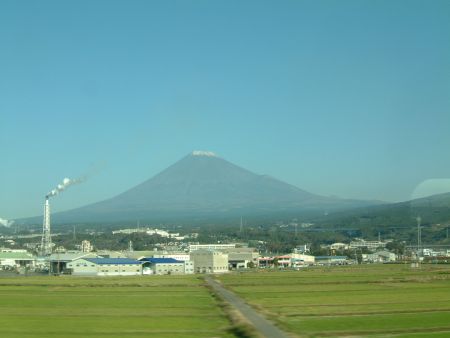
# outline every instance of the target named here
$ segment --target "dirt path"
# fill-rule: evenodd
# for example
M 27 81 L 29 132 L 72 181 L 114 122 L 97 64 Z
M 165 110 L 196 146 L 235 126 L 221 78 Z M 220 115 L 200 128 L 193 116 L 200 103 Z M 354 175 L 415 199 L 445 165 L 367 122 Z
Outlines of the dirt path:
M 206 276 L 205 280 L 222 299 L 227 302 L 244 316 L 258 332 L 262 336 L 268 338 L 289 338 L 289 336 L 257 312 L 243 301 L 243 300 L 233 293 L 225 288 L 210 276 Z

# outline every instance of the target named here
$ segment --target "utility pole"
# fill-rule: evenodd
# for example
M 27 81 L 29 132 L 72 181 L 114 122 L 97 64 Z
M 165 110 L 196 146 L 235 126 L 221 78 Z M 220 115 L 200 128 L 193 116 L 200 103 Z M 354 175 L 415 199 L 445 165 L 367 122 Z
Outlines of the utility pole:
M 419 258 L 421 247 L 421 218 L 419 215 L 416 220 L 417 220 L 417 253 L 417 254 Z

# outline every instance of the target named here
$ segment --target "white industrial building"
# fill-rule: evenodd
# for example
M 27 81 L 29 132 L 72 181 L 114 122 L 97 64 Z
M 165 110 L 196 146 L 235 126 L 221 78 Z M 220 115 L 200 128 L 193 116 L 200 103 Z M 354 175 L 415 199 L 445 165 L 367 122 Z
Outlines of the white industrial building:
M 349 260 L 347 256 L 315 256 L 315 262 L 319 265 L 342 265 L 353 264 L 354 262 L 353 260 Z
M 291 263 L 292 267 L 301 267 L 310 265 L 314 265 L 315 261 L 315 257 L 311 255 L 296 253 L 295 252 L 291 254 Z
M 125 258 L 81 258 L 70 262 L 66 266 L 66 271 L 71 273 L 72 275 L 87 276 L 125 276 L 142 275 L 142 266 L 143 262 Z
M 189 261 L 190 259 L 189 253 L 183 252 L 172 252 L 156 250 L 151 250 L 153 251 L 130 251 L 121 253 L 122 257 L 133 258 L 131 259 L 141 260 L 145 258 L 172 258 L 176 260 L 183 261 Z
M 148 250 L 144 251 L 124 251 L 119 253 L 123 256 L 120 257 L 124 257 L 132 259 L 139 260 L 150 257 L 154 257 L 156 253 L 157 254 L 161 252 L 154 250 Z
M 178 240 L 182 240 L 186 237 L 184 236 L 180 236 L 180 234 L 178 233 L 171 233 L 165 230 L 160 229 L 144 228 L 133 228 L 129 229 L 124 229 L 112 231 L 112 234 L 124 234 L 141 233 L 145 233 L 148 235 L 158 235 L 165 238 L 172 238 Z
M 395 254 L 388 251 L 382 250 L 384 251 L 378 251 L 374 253 L 368 254 L 362 254 L 362 258 L 363 262 L 380 263 L 395 262 L 396 260 L 396 256 Z
M 330 250 L 336 251 L 337 250 L 348 250 L 349 248 L 349 244 L 337 242 L 330 245 Z
M 190 274 L 194 273 L 193 262 L 188 260 L 189 261 L 179 261 L 172 258 L 145 258 L 141 260 L 143 263 L 143 274 L 167 275 L 168 274 Z
M 349 249 L 366 248 L 369 250 L 373 251 L 380 248 L 385 248 L 387 243 L 388 242 L 378 241 L 367 241 L 363 239 L 357 239 L 355 240 L 350 242 L 349 247 Z
M 225 273 L 229 271 L 228 254 L 223 253 L 218 251 L 208 250 L 195 250 L 190 253 L 190 259 L 194 264 L 194 268 L 196 273 Z
M 215 244 L 193 244 L 189 245 L 189 252 L 195 251 L 198 250 L 216 250 L 227 249 L 236 248 L 236 244 L 221 244 L 217 243 Z
M 57 252 L 52 254 L 46 259 L 49 265 L 50 272 L 56 274 L 62 274 L 67 273 L 66 271 L 68 264 L 81 258 L 95 258 L 99 256 L 94 253 L 89 253 L 77 251 L 66 251 L 68 252 L 61 253 Z
M 190 260 L 190 256 L 188 253 L 182 252 L 176 252 L 174 253 L 155 253 L 153 256 L 153 258 L 171 258 L 180 261 L 188 261 Z
M 11 250 L 9 251 L 3 250 L 0 253 L 0 269 L 7 268 L 13 268 L 22 266 L 26 266 L 31 267 L 35 265 L 35 258 L 32 254 L 28 253 L 24 250 Z

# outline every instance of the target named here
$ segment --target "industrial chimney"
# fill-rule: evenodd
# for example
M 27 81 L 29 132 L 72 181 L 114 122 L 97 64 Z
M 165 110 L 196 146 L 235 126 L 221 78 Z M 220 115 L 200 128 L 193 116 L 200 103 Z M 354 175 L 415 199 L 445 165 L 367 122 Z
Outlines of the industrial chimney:
M 52 250 L 52 245 L 50 227 L 50 213 L 49 196 L 46 196 L 45 201 L 44 210 L 43 227 L 42 242 L 41 240 L 40 254 L 43 256 L 47 256 L 51 254 Z

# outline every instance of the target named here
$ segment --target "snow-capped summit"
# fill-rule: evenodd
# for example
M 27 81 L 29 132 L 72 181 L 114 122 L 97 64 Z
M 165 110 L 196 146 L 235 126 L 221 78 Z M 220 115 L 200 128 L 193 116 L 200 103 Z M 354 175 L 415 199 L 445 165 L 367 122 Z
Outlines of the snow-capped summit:
M 213 157 L 217 157 L 217 156 L 214 152 L 208 151 L 194 150 L 192 153 L 193 156 L 204 156 Z

